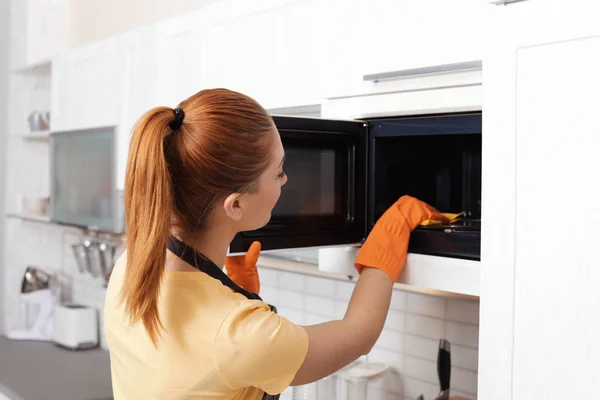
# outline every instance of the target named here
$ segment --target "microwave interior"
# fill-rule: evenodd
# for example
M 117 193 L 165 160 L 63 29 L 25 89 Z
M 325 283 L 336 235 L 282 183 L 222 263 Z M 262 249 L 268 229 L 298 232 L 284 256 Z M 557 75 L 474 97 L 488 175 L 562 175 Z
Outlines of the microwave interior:
M 463 213 L 459 220 L 451 223 L 420 226 L 411 235 L 409 251 L 414 253 L 479 260 L 480 255 L 481 199 L 481 152 L 482 146 L 481 113 L 475 114 L 420 117 L 374 120 L 370 121 L 369 144 L 369 161 L 368 230 L 400 196 L 409 195 L 424 201 L 444 213 Z

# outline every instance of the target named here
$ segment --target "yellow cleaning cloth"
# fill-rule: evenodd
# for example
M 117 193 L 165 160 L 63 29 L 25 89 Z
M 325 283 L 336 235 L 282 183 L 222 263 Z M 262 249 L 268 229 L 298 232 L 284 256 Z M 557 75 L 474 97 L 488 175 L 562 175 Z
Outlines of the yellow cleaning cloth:
M 465 212 L 460 212 L 462 213 L 442 213 L 442 215 L 449 219 L 449 223 L 453 223 L 461 219 L 464 213 Z M 442 224 L 442 221 L 432 219 L 428 220 L 425 220 L 419 225 L 424 226 L 429 225 Z

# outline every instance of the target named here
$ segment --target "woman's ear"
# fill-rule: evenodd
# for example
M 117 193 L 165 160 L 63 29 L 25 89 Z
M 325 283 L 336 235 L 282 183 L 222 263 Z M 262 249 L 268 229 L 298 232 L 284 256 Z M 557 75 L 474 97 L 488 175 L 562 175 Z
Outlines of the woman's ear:
M 235 221 L 239 221 L 242 217 L 243 213 L 242 214 L 242 209 L 240 205 L 240 197 L 243 196 L 239 193 L 235 193 L 230 195 L 225 199 L 224 204 L 224 208 L 226 215 Z

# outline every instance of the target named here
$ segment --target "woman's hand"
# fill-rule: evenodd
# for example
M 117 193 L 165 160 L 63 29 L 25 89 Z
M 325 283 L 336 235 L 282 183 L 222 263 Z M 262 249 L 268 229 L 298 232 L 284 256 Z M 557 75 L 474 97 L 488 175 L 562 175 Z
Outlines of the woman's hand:
M 246 254 L 242 256 L 232 256 L 226 257 L 225 264 L 227 274 L 236 284 L 249 291 L 256 294 L 259 294 L 260 288 L 260 282 L 256 265 L 259 257 L 260 256 L 261 246 L 260 242 L 254 241 Z
M 429 205 L 411 196 L 403 196 L 387 210 L 376 223 L 358 253 L 355 265 L 360 274 L 365 267 L 377 268 L 386 273 L 392 281 L 396 281 L 406 261 L 410 233 L 422 222 L 429 219 L 434 219 L 445 223 L 449 220 L 437 210 Z

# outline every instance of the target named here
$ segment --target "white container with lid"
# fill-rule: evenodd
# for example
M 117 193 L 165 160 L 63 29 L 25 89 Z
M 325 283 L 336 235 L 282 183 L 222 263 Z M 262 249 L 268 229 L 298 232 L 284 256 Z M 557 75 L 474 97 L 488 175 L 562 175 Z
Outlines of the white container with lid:
M 387 400 L 389 388 L 389 380 L 391 372 L 391 367 L 389 364 L 377 363 L 365 363 L 348 370 L 345 376 L 346 384 L 338 398 L 342 400 Z

